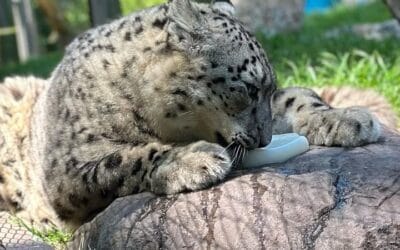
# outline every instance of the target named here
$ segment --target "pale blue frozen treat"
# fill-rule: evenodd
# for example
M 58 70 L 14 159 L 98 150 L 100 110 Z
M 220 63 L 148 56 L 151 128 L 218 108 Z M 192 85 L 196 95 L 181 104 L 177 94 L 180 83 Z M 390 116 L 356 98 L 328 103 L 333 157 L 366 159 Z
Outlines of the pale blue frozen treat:
M 271 143 L 265 147 L 259 148 L 249 151 L 247 155 L 243 161 L 243 167 L 248 168 L 253 168 L 260 167 L 267 164 L 278 163 L 284 162 L 288 160 L 309 150 L 309 143 L 305 136 L 301 136 L 296 133 L 286 133 L 288 134 L 273 135 L 272 138 Z

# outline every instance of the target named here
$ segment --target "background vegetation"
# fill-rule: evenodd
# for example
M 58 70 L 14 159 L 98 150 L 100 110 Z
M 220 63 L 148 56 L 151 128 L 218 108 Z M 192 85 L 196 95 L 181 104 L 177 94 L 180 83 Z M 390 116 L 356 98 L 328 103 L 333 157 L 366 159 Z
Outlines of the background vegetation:
M 368 4 L 349 8 L 340 4 L 328 12 L 306 16 L 304 26 L 300 32 L 280 35 L 272 38 L 266 38 L 259 34 L 259 38 L 267 52 L 275 68 L 281 86 L 294 86 L 319 87 L 329 85 L 341 86 L 345 85 L 363 88 L 372 88 L 385 96 L 391 102 L 398 115 L 400 111 L 400 39 L 390 38 L 380 41 L 367 40 L 350 33 L 344 33 L 336 37 L 327 37 L 326 32 L 339 27 L 343 27 L 355 24 L 380 22 L 391 19 L 391 15 L 384 4 L 379 0 Z
M 382 41 L 365 40 L 350 33 L 345 33 L 335 37 L 328 37 L 324 34 L 331 29 L 360 23 L 382 22 L 391 18 L 390 14 L 385 5 L 380 1 L 374 1 L 368 4 L 351 7 L 339 5 L 324 13 L 311 14 L 305 17 L 304 28 L 298 32 L 287 34 L 283 34 L 270 38 L 257 34 L 268 54 L 270 59 L 274 66 L 281 86 L 290 86 L 295 85 L 306 86 L 349 85 L 362 88 L 373 88 L 388 98 L 400 115 L 400 54 L 400 41 L 395 38 L 389 38 Z M 61 58 L 63 53 L 61 48 L 48 46 L 49 53 L 23 64 L 9 63 L 0 67 L 0 80 L 9 75 L 24 75 L 31 74 L 43 77 L 47 77 Z M 87 0 L 61 0 L 60 5 L 64 12 L 64 16 L 70 26 L 76 34 L 89 27 Z M 124 15 L 136 10 L 163 2 L 163 0 L 121 0 L 121 8 Z M 48 33 L 44 21 L 39 18 L 43 40 Z

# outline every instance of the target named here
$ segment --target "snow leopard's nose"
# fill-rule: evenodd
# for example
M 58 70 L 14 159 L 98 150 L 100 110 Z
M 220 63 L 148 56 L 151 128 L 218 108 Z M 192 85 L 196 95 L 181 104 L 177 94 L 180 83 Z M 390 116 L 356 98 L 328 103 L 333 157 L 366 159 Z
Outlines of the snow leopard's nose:
M 261 148 L 265 147 L 270 143 L 271 139 L 272 138 L 265 138 L 261 137 L 260 140 L 258 147 Z
M 272 136 L 272 128 L 270 127 L 266 127 L 266 128 L 260 125 L 257 128 L 259 136 L 259 142 L 258 147 L 260 148 L 265 147 L 271 142 Z

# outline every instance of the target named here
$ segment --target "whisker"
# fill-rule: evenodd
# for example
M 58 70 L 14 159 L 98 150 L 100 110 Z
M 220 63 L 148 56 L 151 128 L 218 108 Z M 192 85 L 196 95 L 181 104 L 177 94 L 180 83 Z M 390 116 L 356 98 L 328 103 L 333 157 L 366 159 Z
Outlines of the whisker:
M 246 150 L 244 147 L 241 147 L 240 156 L 238 160 L 238 163 L 236 164 L 240 165 L 242 163 Z
M 188 112 L 179 113 L 178 116 L 183 116 L 188 115 L 194 113 L 193 111 L 186 111 Z
M 243 160 L 246 156 L 247 157 L 249 151 L 248 151 L 246 148 L 245 153 L 243 157 Z
M 237 159 L 238 153 L 237 155 L 239 148 L 240 147 L 235 147 L 234 150 L 233 156 L 231 161 L 230 164 L 233 165 L 235 164 L 235 162 Z
M 235 158 L 237 158 L 239 154 L 240 147 L 238 145 L 235 149 L 234 154 Z
M 229 165 L 233 165 L 234 167 L 234 163 L 236 159 L 237 158 L 233 157 L 229 164 Z
M 221 153 L 220 151 L 220 155 L 221 155 L 227 151 L 229 147 L 230 147 L 236 142 L 232 141 L 229 145 L 228 143 L 228 147 L 227 145 Z
M 235 160 L 234 165 L 236 167 L 240 164 L 241 160 L 240 157 L 241 159 L 241 155 L 243 151 L 243 147 L 240 145 L 238 145 L 237 150 L 237 156 Z
M 241 146 L 239 161 L 241 162 L 242 161 L 245 149 L 242 147 Z

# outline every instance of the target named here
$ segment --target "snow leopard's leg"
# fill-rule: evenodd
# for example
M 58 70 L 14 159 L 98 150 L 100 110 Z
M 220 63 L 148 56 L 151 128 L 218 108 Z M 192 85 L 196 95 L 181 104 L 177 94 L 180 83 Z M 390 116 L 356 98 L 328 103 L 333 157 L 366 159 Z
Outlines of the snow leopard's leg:
M 338 109 L 330 107 L 329 105 L 322 101 L 320 97 L 313 91 L 309 89 L 292 87 L 276 91 L 273 96 L 271 102 L 273 117 L 273 133 L 276 134 L 294 132 L 306 136 L 311 144 L 331 146 L 341 146 L 348 147 L 359 146 L 377 141 L 380 134 L 380 126 L 377 120 L 366 108 L 358 107 L 354 107 Z
M 221 145 L 200 141 L 184 146 L 164 145 L 156 142 L 140 145 L 111 145 L 106 143 L 95 145 L 96 149 L 105 152 L 96 159 L 90 160 L 84 158 L 85 153 L 82 149 L 79 156 L 70 155 L 65 157 L 62 162 L 57 162 L 57 171 L 52 172 L 55 168 L 51 168 L 46 172 L 50 196 L 54 207 L 62 219 L 78 224 L 83 220 L 89 218 L 110 203 L 116 198 L 145 191 L 151 191 L 158 194 L 171 194 L 187 190 L 196 190 L 205 188 L 223 179 L 231 167 L 230 157 Z M 64 188 L 68 183 L 68 191 Z M 59 176 L 54 179 L 54 175 Z M 56 161 L 55 157 L 52 162 Z

